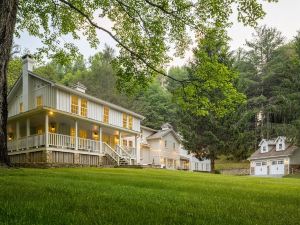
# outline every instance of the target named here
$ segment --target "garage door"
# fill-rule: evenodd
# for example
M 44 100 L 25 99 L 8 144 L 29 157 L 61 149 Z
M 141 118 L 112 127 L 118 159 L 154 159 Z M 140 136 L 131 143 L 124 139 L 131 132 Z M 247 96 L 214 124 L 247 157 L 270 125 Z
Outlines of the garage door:
M 256 162 L 255 169 L 255 175 L 267 175 L 267 163 L 264 161 L 260 162 Z
M 272 175 L 283 175 L 284 173 L 284 161 L 282 160 L 273 160 L 271 164 L 270 173 Z

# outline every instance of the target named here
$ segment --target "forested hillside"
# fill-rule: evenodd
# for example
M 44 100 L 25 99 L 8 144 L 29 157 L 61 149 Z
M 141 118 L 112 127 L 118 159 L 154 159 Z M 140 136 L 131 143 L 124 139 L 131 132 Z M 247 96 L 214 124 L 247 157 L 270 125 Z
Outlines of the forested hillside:
M 273 28 L 259 27 L 251 40 L 247 41 L 245 49 L 240 49 L 234 53 L 230 51 L 226 41 L 218 34 L 211 32 L 208 39 L 203 39 L 194 53 L 195 59 L 184 67 L 169 68 L 169 76 L 182 79 L 187 77 L 204 81 L 196 84 L 204 86 L 195 90 L 190 86 L 183 87 L 175 80 L 169 80 L 164 77 L 156 77 L 148 87 L 135 87 L 130 96 L 118 91 L 117 86 L 122 84 L 118 83 L 118 78 L 112 67 L 115 55 L 112 49 L 108 47 L 87 60 L 82 57 L 68 66 L 63 66 L 53 61 L 44 66 L 39 66 L 34 72 L 54 81 L 69 85 L 78 81 L 87 86 L 87 93 L 133 110 L 145 116 L 143 125 L 158 129 L 162 123 L 169 122 L 184 136 L 186 149 L 197 151 L 199 157 L 207 156 L 214 159 L 219 154 L 231 155 L 237 159 L 246 159 L 255 149 L 260 139 L 272 137 L 278 135 L 286 135 L 294 141 L 298 141 L 300 137 L 300 34 L 287 44 L 280 32 Z M 21 72 L 21 61 L 18 57 L 10 61 L 9 72 L 9 87 L 11 87 Z M 222 81 L 223 82 L 219 89 L 209 89 Z M 202 110 L 209 103 L 210 112 Z M 201 97 L 199 104 L 195 100 L 194 96 Z M 222 99 L 230 95 L 231 102 Z

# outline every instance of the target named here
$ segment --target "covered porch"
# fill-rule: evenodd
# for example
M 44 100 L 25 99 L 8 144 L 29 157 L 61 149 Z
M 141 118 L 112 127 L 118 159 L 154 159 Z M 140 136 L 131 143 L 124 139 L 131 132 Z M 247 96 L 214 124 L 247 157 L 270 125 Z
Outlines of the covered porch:
M 8 124 L 8 147 L 9 155 L 13 155 L 25 152 L 39 151 L 41 149 L 63 152 L 77 152 L 77 153 L 103 156 L 107 155 L 108 156 L 119 165 L 122 161 L 126 161 L 129 164 L 134 164 L 137 162 L 136 157 L 136 153 L 137 145 L 129 147 L 123 145 L 123 140 L 130 136 L 137 140 L 137 134 L 128 132 L 126 131 L 88 120 L 84 118 L 73 117 L 72 115 L 65 115 L 64 113 L 54 112 L 50 110 L 44 110 L 25 116 L 11 119 Z

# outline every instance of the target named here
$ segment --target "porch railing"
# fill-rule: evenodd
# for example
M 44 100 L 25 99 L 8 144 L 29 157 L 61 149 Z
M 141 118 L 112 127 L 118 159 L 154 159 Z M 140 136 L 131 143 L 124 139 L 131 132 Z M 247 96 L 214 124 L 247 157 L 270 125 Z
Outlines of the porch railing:
M 23 137 L 17 140 L 8 141 L 7 146 L 9 152 L 19 151 L 23 151 L 23 150 L 35 148 L 44 147 L 46 146 L 46 136 L 47 135 L 44 134 L 40 135 L 34 135 Z M 52 133 L 48 133 L 48 143 L 49 147 L 51 147 L 63 149 L 75 150 L 76 148 L 76 138 L 71 136 L 60 134 Z M 78 150 L 82 151 L 86 151 L 98 153 L 103 153 L 103 151 L 101 151 L 101 141 L 97 141 L 89 139 L 79 138 L 77 138 L 77 142 Z
M 124 159 L 130 164 L 132 157 L 132 155 L 130 154 L 120 146 L 118 145 L 116 145 L 116 152 Z

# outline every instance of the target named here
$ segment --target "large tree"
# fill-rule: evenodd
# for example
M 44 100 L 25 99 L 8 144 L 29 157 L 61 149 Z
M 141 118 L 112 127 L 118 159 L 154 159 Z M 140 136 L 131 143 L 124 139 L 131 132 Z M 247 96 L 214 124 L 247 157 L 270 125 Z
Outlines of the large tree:
M 171 46 L 176 48 L 177 54 L 182 55 L 189 45 L 194 36 L 205 32 L 204 28 L 213 23 L 219 26 L 226 26 L 234 7 L 238 13 L 238 20 L 250 25 L 255 25 L 257 20 L 264 15 L 261 4 L 256 0 L 212 0 L 200 1 L 179 0 L 175 1 L 163 0 L 133 0 L 129 1 L 113 0 L 100 1 L 96 0 L 2 0 L 0 4 L 0 113 L 0 162 L 8 162 L 6 143 L 7 103 L 7 84 L 6 80 L 8 63 L 14 34 L 20 36 L 22 31 L 27 31 L 31 35 L 38 37 L 44 45 L 39 49 L 39 53 L 43 54 L 49 57 L 54 57 L 68 63 L 71 56 L 77 56 L 78 49 L 74 43 L 64 42 L 66 34 L 78 40 L 82 35 L 86 37 L 92 47 L 97 47 L 101 39 L 97 34 L 97 30 L 104 32 L 114 40 L 120 49 L 120 53 L 114 65 L 119 77 L 118 83 L 120 88 L 129 92 L 134 90 L 133 85 L 138 84 L 145 86 L 158 74 L 167 75 L 162 68 L 169 59 L 167 52 Z M 102 26 L 104 17 L 112 22 L 112 28 Z M 177 80 L 184 86 L 189 80 Z M 270 2 L 276 0 L 266 0 Z

